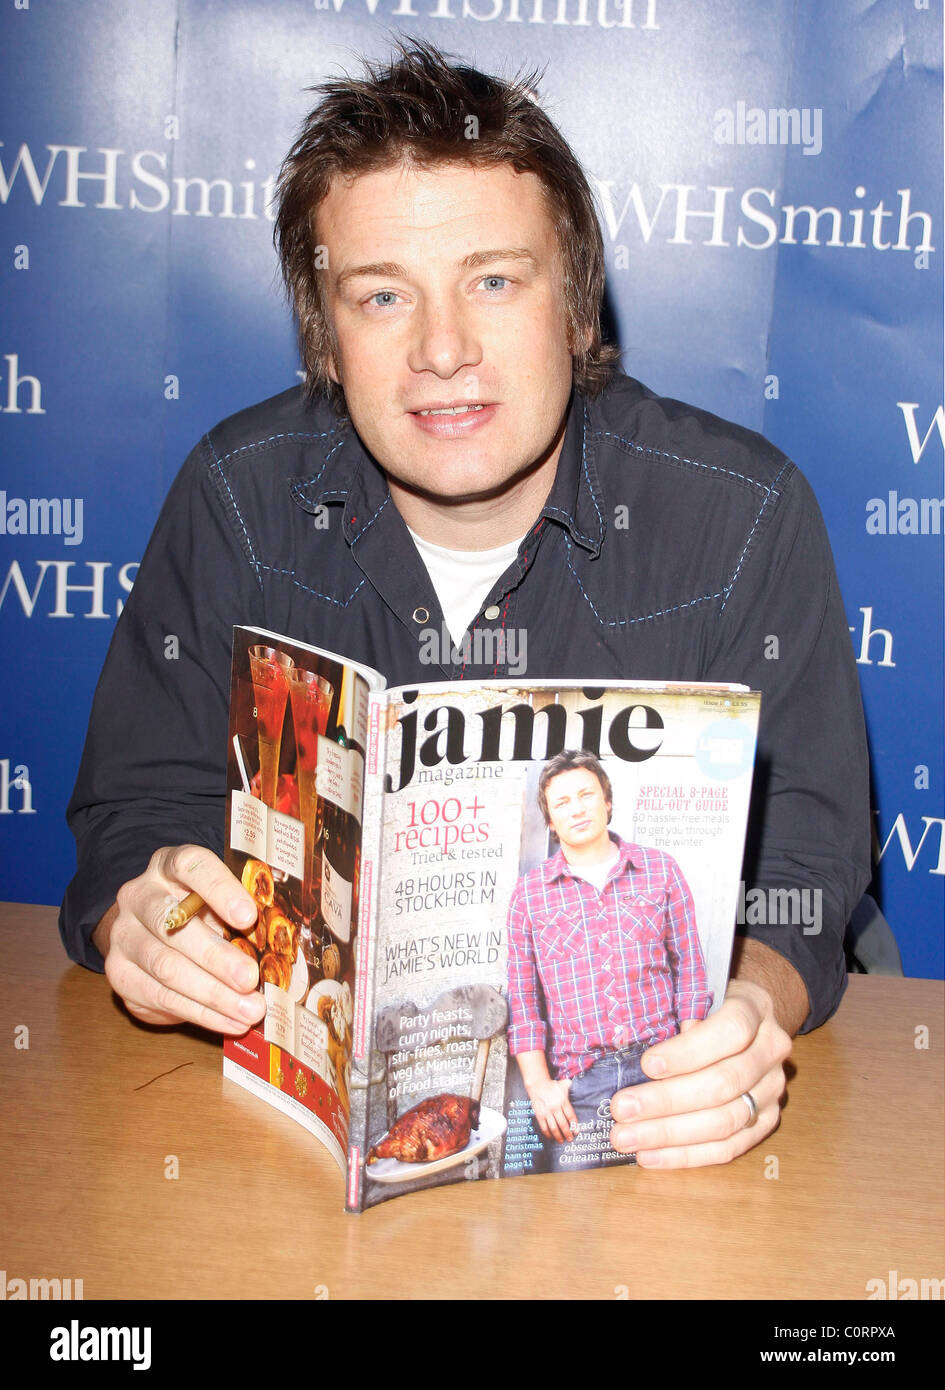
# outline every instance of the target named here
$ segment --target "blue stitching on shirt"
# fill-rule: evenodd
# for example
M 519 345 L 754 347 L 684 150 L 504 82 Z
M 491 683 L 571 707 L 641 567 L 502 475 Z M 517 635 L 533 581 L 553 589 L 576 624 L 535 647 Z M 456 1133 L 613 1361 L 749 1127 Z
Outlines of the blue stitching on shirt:
M 602 535 L 604 530 L 604 521 L 595 497 L 589 474 L 587 459 L 587 440 L 589 415 L 588 408 L 585 401 L 583 416 L 582 449 L 582 466 L 595 509 L 600 525 Z M 593 546 L 593 540 L 589 537 L 581 537 Z
M 729 583 L 725 585 L 715 594 L 708 594 L 641 617 L 609 620 L 603 619 L 584 587 L 572 563 L 572 547 L 566 535 L 568 566 L 584 598 L 601 625 L 614 626 L 631 625 L 671 614 L 707 601 L 722 599 L 719 611 L 721 616 L 739 576 L 755 532 L 770 501 L 780 496 L 777 486 L 783 473 L 790 465 L 789 459 L 783 462 L 771 484 L 766 484 L 738 472 L 637 444 L 611 431 L 598 431 L 598 437 L 609 438 L 639 454 L 665 458 L 743 481 L 764 493 L 764 499 L 751 527 Z
M 286 439 L 307 439 L 311 440 L 329 437 L 335 430 L 320 432 L 286 432 L 269 437 L 241 447 L 224 456 L 222 460 L 216 460 L 222 464 L 245 452 L 263 447 L 268 444 Z
M 774 484 L 769 486 L 736 471 L 719 467 L 650 447 L 637 444 L 611 431 L 598 431 L 599 437 L 611 438 L 636 453 L 669 459 L 738 479 L 758 488 L 768 494 L 773 491 Z M 784 464 L 777 476 L 783 472 Z
M 262 588 L 262 572 L 282 575 L 290 578 L 295 586 L 337 606 L 346 607 L 366 581 L 362 579 L 346 600 L 340 600 L 316 590 L 295 578 L 295 571 L 260 564 L 245 523 L 223 468 L 224 464 L 244 453 L 281 440 L 296 439 L 316 440 L 328 438 L 335 434 L 334 430 L 318 432 L 283 432 L 241 447 L 220 458 L 217 454 L 210 433 L 206 437 L 208 446 L 243 532 L 260 588 Z M 333 455 L 340 449 L 345 441 L 342 437 L 327 453 L 319 471 L 298 490 L 309 490 L 319 481 Z
M 352 544 L 359 540 L 362 535 L 367 531 L 374 522 L 379 514 L 391 499 L 389 493 L 388 495 L 372 516 L 357 533 L 352 539 Z
M 585 403 L 582 431 L 582 469 L 601 528 L 601 535 L 604 530 L 603 518 L 595 496 L 593 487 L 591 483 L 587 461 L 587 439 L 588 411 Z M 546 505 L 542 510 L 543 514 L 557 515 L 572 529 L 576 539 L 591 547 L 599 546 L 599 542 L 589 535 L 585 535 L 578 529 L 576 520 L 572 513 L 553 505 Z
M 565 535 L 568 555 L 568 566 L 584 598 L 601 625 L 614 626 L 632 625 L 671 614 L 707 601 L 713 601 L 725 595 L 726 601 L 731 591 L 731 585 L 723 587 L 718 593 L 705 595 L 644 616 L 609 620 L 603 618 L 587 593 L 571 561 L 571 543 Z
M 256 573 L 257 582 L 262 589 L 260 565 L 247 529 L 223 469 L 221 460 L 217 456 L 211 437 L 208 433 L 206 439 L 216 466 L 230 499 L 234 511 L 238 518 L 250 555 L 251 561 Z
M 293 484 L 293 489 L 299 496 L 306 495 L 306 500 L 310 500 L 307 495 L 319 483 L 326 468 L 334 455 L 344 445 L 344 440 L 340 439 L 327 453 L 318 472 L 304 481 Z M 347 498 L 347 490 L 334 490 L 340 498 Z M 330 493 L 325 495 L 335 495 Z M 322 435 L 317 437 L 326 437 Z
M 261 568 L 270 573 L 290 578 L 295 586 L 323 600 L 341 607 L 347 607 L 351 601 L 366 581 L 363 577 L 347 599 L 341 600 L 320 592 L 298 580 L 295 576 L 295 571 L 265 565 Z
M 546 505 L 543 509 L 544 513 L 556 514 L 569 524 L 569 526 L 574 524 L 574 519 L 572 515 L 562 508 L 550 505 Z M 590 539 L 579 535 L 578 538 L 584 540 Z
M 771 497 L 780 495 L 776 490 L 776 485 L 789 462 L 785 461 L 772 483 L 771 487 L 766 490 L 767 494 L 755 519 L 735 568 L 724 599 L 720 607 L 720 614 L 723 612 L 739 575 L 743 563 L 751 543 L 752 538 Z

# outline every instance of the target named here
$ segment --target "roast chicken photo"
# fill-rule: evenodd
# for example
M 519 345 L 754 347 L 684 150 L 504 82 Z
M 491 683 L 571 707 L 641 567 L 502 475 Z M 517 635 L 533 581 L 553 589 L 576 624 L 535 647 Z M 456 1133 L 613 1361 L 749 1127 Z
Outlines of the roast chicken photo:
M 386 1157 L 409 1163 L 427 1162 L 451 1155 L 466 1147 L 472 1130 L 479 1124 L 480 1101 L 449 1093 L 443 1093 L 423 1100 L 398 1118 L 381 1141 L 369 1149 L 366 1161 L 368 1165 Z

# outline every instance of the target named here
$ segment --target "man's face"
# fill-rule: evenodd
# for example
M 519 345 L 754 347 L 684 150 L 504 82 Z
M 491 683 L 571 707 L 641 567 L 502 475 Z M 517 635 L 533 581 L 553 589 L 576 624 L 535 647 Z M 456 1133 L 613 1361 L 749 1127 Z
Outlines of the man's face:
M 550 824 L 563 848 L 585 848 L 608 839 L 607 827 L 611 806 L 595 773 L 586 767 L 563 772 L 552 778 L 546 788 L 546 801 Z
M 539 462 L 557 461 L 572 380 L 561 258 L 538 178 L 503 167 L 475 169 L 460 165 L 442 165 L 423 171 L 398 166 L 334 184 L 317 212 L 317 239 L 327 248 L 326 301 L 338 348 L 331 375 L 342 384 L 352 422 L 366 447 L 392 480 L 424 496 L 452 503 L 502 495 Z

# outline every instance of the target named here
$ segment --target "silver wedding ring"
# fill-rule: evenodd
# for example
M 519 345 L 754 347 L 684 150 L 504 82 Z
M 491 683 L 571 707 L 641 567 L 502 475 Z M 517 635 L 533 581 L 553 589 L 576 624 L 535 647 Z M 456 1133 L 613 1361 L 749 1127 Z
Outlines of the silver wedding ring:
M 746 1103 L 749 1111 L 749 1117 L 744 1127 L 749 1127 L 756 1122 L 758 1115 L 758 1110 L 756 1102 L 750 1092 L 746 1092 L 741 1094 L 740 1098 Z

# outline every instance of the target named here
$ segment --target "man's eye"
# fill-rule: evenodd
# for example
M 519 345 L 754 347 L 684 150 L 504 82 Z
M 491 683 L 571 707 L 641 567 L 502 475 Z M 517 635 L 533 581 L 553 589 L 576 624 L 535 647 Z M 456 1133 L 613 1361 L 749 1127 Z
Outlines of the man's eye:
M 381 308 L 391 307 L 397 300 L 397 295 L 391 291 L 379 291 L 369 297 L 368 303 Z
M 509 282 L 506 276 L 491 275 L 483 279 L 481 283 L 487 290 L 495 292 L 500 291 L 506 287 Z

